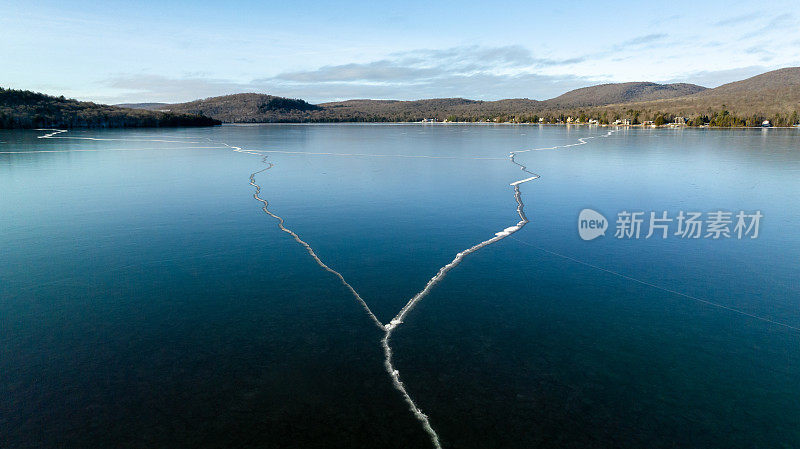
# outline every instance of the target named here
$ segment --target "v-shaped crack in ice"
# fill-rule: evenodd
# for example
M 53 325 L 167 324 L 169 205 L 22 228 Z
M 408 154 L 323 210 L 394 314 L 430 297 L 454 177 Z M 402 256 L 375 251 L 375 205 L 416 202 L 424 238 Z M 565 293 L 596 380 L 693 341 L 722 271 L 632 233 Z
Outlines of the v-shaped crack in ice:
M 442 449 L 438 435 L 431 425 L 428 417 L 416 404 L 409 394 L 400 378 L 399 372 L 392 363 L 392 350 L 389 343 L 392 334 L 403 322 L 406 317 L 423 298 L 428 295 L 435 285 L 439 282 L 468 255 L 508 237 L 522 229 L 529 221 L 524 212 L 524 206 L 519 186 L 530 181 L 538 179 L 539 175 L 528 170 L 525 165 L 519 163 L 515 160 L 516 154 L 533 151 L 565 148 L 587 144 L 589 139 L 609 136 L 616 130 L 611 130 L 606 135 L 580 138 L 577 143 L 550 147 L 511 151 L 506 158 L 530 176 L 510 183 L 517 206 L 516 210 L 520 220 L 515 224 L 495 233 L 494 237 L 479 243 L 456 254 L 454 259 L 442 267 L 426 284 L 422 290 L 412 297 L 388 323 L 382 323 L 372 311 L 366 302 L 346 279 L 343 275 L 323 262 L 311 246 L 296 233 L 285 226 L 285 220 L 280 216 L 270 211 L 268 201 L 260 196 L 261 188 L 255 181 L 255 176 L 274 167 L 272 163 L 267 161 L 267 153 L 323 155 L 362 157 L 368 156 L 377 157 L 388 157 L 462 159 L 458 157 L 443 157 L 423 155 L 351 154 L 295 152 L 272 150 L 249 150 L 225 143 L 220 143 L 234 152 L 260 156 L 268 166 L 251 174 L 249 180 L 255 191 L 253 197 L 263 204 L 262 211 L 277 220 L 279 229 L 288 234 L 299 244 L 305 248 L 308 253 L 320 267 L 337 277 L 359 303 L 376 326 L 385 333 L 381 341 L 384 353 L 384 366 L 392 381 L 394 386 L 401 394 L 411 410 L 430 437 L 435 448 Z M 109 139 L 85 137 L 69 137 L 57 136 L 67 130 L 46 130 L 51 132 L 38 138 L 69 138 L 87 140 L 131 140 L 129 139 Z M 132 139 L 136 141 L 201 143 L 160 139 Z M 497 160 L 502 158 L 478 157 L 468 157 L 477 160 Z
M 384 351 L 384 366 L 391 378 L 394 386 L 402 395 L 413 413 L 422 424 L 424 429 L 429 435 L 435 448 L 441 449 L 441 443 L 438 435 L 431 425 L 428 417 L 416 404 L 409 394 L 400 378 L 399 372 L 392 363 L 393 352 L 389 343 L 392 334 L 397 327 L 401 325 L 408 314 L 433 288 L 440 281 L 468 255 L 510 236 L 524 227 L 529 221 L 524 212 L 524 207 L 519 186 L 525 183 L 539 178 L 539 175 L 528 170 L 525 165 L 519 163 L 515 160 L 516 154 L 532 151 L 564 148 L 587 144 L 588 140 L 599 136 L 579 138 L 577 143 L 552 147 L 513 151 L 509 153 L 508 159 L 523 171 L 531 176 L 509 183 L 513 190 L 520 220 L 514 225 L 495 233 L 494 237 L 479 243 L 456 254 L 454 259 L 442 267 L 426 284 L 422 290 L 412 297 L 388 323 L 384 324 L 379 320 L 356 290 L 345 280 L 344 276 L 324 263 L 309 244 L 300 238 L 298 234 L 286 227 L 284 219 L 268 209 L 268 201 L 260 197 L 261 187 L 255 183 L 255 176 L 275 166 L 266 161 L 267 155 L 263 159 L 263 163 L 269 163 L 268 167 L 251 174 L 249 183 L 257 189 L 253 197 L 263 204 L 263 211 L 278 221 L 278 225 L 281 230 L 291 235 L 296 242 L 302 245 L 319 266 L 336 276 L 362 306 L 370 318 L 384 333 L 381 343 Z M 262 152 L 254 151 L 249 154 L 275 153 L 341 155 L 333 153 L 314 153 L 267 151 Z M 239 147 L 223 144 L 239 152 L 248 152 Z M 609 136 L 616 130 L 612 130 L 601 137 Z M 363 154 L 353 154 L 349 156 L 371 156 Z M 373 155 L 381 157 L 392 157 L 392 155 Z M 478 159 L 497 159 L 495 158 L 474 158 Z M 397 155 L 402 158 L 411 156 Z

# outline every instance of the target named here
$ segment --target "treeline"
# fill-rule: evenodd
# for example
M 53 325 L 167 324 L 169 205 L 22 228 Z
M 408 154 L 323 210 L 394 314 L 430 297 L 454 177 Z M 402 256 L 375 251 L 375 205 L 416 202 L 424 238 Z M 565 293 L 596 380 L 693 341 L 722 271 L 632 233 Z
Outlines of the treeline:
M 457 99 L 443 99 L 409 102 L 365 100 L 353 100 L 345 102 L 322 104 L 312 110 L 301 103 L 293 109 L 250 107 L 239 99 L 234 103 L 227 97 L 223 107 L 214 103 L 223 101 L 214 99 L 208 100 L 205 108 L 193 108 L 177 109 L 181 111 L 207 114 L 231 123 L 325 123 L 348 122 L 416 122 L 427 120 L 458 122 L 535 123 L 553 124 L 587 123 L 591 120 L 601 124 L 612 124 L 616 122 L 627 122 L 634 125 L 650 123 L 658 126 L 676 122 L 690 126 L 735 127 L 758 127 L 767 119 L 774 126 L 793 126 L 800 122 L 797 111 L 789 113 L 752 113 L 745 115 L 728 110 L 723 103 L 721 109 L 704 108 L 703 112 L 698 112 L 699 106 L 684 112 L 679 109 L 672 111 L 627 107 L 623 105 L 614 105 L 573 109 L 543 108 L 540 103 L 527 100 L 506 100 L 494 102 L 485 102 Z
M 727 110 L 713 111 L 691 117 L 680 116 L 672 113 L 652 112 L 631 109 L 624 112 L 607 111 L 590 113 L 580 112 L 573 115 L 562 113 L 540 114 L 498 114 L 486 116 L 466 115 L 448 115 L 443 121 L 457 122 L 531 123 L 557 124 L 576 123 L 588 123 L 595 120 L 598 124 L 606 125 L 626 121 L 633 125 L 639 125 L 645 123 L 661 126 L 673 123 L 678 123 L 691 126 L 732 127 L 761 127 L 764 121 L 769 121 L 771 126 L 782 127 L 790 127 L 800 124 L 800 116 L 796 110 L 790 114 L 755 114 L 748 116 L 742 116 L 732 113 Z
M 786 113 L 740 115 L 725 109 L 685 115 L 678 113 L 634 109 L 620 110 L 609 108 L 597 108 L 590 110 L 567 111 L 515 112 L 510 108 L 499 108 L 492 110 L 479 104 L 454 107 L 427 107 L 418 111 L 400 109 L 394 110 L 390 105 L 377 103 L 366 106 L 345 107 L 325 105 L 311 109 L 302 106 L 295 109 L 282 109 L 259 108 L 252 112 L 244 107 L 217 113 L 208 109 L 193 109 L 187 108 L 187 112 L 212 115 L 230 123 L 328 123 L 347 122 L 356 123 L 417 122 L 428 120 L 456 122 L 533 123 L 554 124 L 587 123 L 591 120 L 603 125 L 626 121 L 634 125 L 649 123 L 659 126 L 677 122 L 690 126 L 733 127 L 759 127 L 767 119 L 772 126 L 787 127 L 800 123 L 798 112 Z
M 88 102 L 81 102 L 63 97 L 56 97 L 28 91 L 0 88 L 0 129 L 31 128 L 76 128 L 80 127 L 93 128 L 159 127 L 194 126 L 207 126 L 220 125 L 220 121 L 204 116 L 190 114 L 163 112 L 121 108 Z

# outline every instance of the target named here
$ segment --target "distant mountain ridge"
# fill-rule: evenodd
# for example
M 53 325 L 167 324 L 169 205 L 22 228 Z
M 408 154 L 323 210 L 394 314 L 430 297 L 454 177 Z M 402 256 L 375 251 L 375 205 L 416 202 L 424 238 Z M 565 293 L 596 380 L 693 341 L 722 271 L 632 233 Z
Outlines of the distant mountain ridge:
M 314 104 L 301 100 L 256 93 L 245 93 L 215 97 L 178 104 L 150 103 L 123 105 L 134 108 L 188 116 L 207 116 L 227 123 L 314 122 L 410 122 L 428 119 L 458 121 L 503 121 L 548 123 L 585 122 L 592 119 L 604 124 L 617 120 L 638 123 L 647 121 L 668 122 L 676 118 L 696 124 L 711 124 L 715 126 L 758 126 L 764 119 L 781 126 L 796 124 L 800 104 L 800 67 L 791 67 L 773 71 L 711 89 L 684 83 L 663 84 L 644 82 L 602 84 L 573 90 L 548 100 L 512 99 L 485 101 L 460 98 L 440 98 L 409 101 L 360 99 Z
M 230 123 L 283 122 L 390 121 L 417 121 L 426 118 L 444 119 L 449 116 L 468 117 L 472 120 L 504 114 L 533 114 L 539 111 L 560 108 L 589 107 L 616 103 L 677 97 L 703 91 L 704 87 L 688 84 L 663 84 L 639 82 L 635 83 L 606 84 L 573 90 L 553 99 L 542 101 L 526 99 L 509 99 L 493 101 L 484 101 L 459 98 L 442 98 L 407 101 L 358 99 L 312 105 L 304 101 L 254 93 L 246 93 L 207 98 L 186 103 L 173 104 L 153 103 L 127 106 L 205 115 Z M 278 104 L 282 107 L 269 107 Z

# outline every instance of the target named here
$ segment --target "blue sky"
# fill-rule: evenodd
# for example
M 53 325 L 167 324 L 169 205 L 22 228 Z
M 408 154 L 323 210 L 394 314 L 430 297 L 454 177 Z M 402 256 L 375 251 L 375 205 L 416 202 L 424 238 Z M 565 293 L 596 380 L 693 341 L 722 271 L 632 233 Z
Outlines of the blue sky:
M 603 2 L 462 2 L 407 1 L 389 4 L 369 2 L 243 1 L 142 1 L 136 2 L 37 1 L 3 4 L 0 19 L 0 85 L 108 103 L 161 101 L 174 102 L 238 92 L 259 92 L 302 98 L 315 102 L 352 98 L 413 99 L 439 97 L 464 97 L 478 99 L 522 98 L 547 99 L 574 88 L 604 82 L 646 81 L 691 82 L 711 87 L 777 68 L 800 65 L 800 15 L 795 1 L 760 3 L 702 1 L 649 3 Z

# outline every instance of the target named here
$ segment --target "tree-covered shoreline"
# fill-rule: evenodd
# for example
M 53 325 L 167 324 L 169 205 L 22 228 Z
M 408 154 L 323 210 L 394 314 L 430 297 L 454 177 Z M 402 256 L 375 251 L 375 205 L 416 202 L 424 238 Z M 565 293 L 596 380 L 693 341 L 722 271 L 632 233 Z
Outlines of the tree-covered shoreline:
M 712 111 L 688 117 L 672 113 L 668 113 L 634 110 L 619 112 L 605 110 L 591 112 L 579 111 L 573 115 L 563 113 L 557 114 L 529 114 L 525 115 L 505 114 L 499 114 L 487 117 L 479 117 L 471 116 L 463 117 L 451 115 L 443 120 L 449 122 L 480 122 L 515 123 L 572 124 L 585 124 L 594 123 L 602 125 L 618 124 L 664 126 L 678 124 L 688 126 L 730 127 L 739 128 L 762 127 L 766 120 L 771 127 L 793 127 L 800 124 L 800 116 L 796 110 L 789 114 L 753 114 L 749 116 L 736 115 L 727 110 Z
M 200 115 L 123 108 L 75 100 L 47 95 L 30 91 L 0 88 L 0 129 L 68 128 L 129 128 L 152 127 L 211 126 L 222 124 L 219 120 Z

